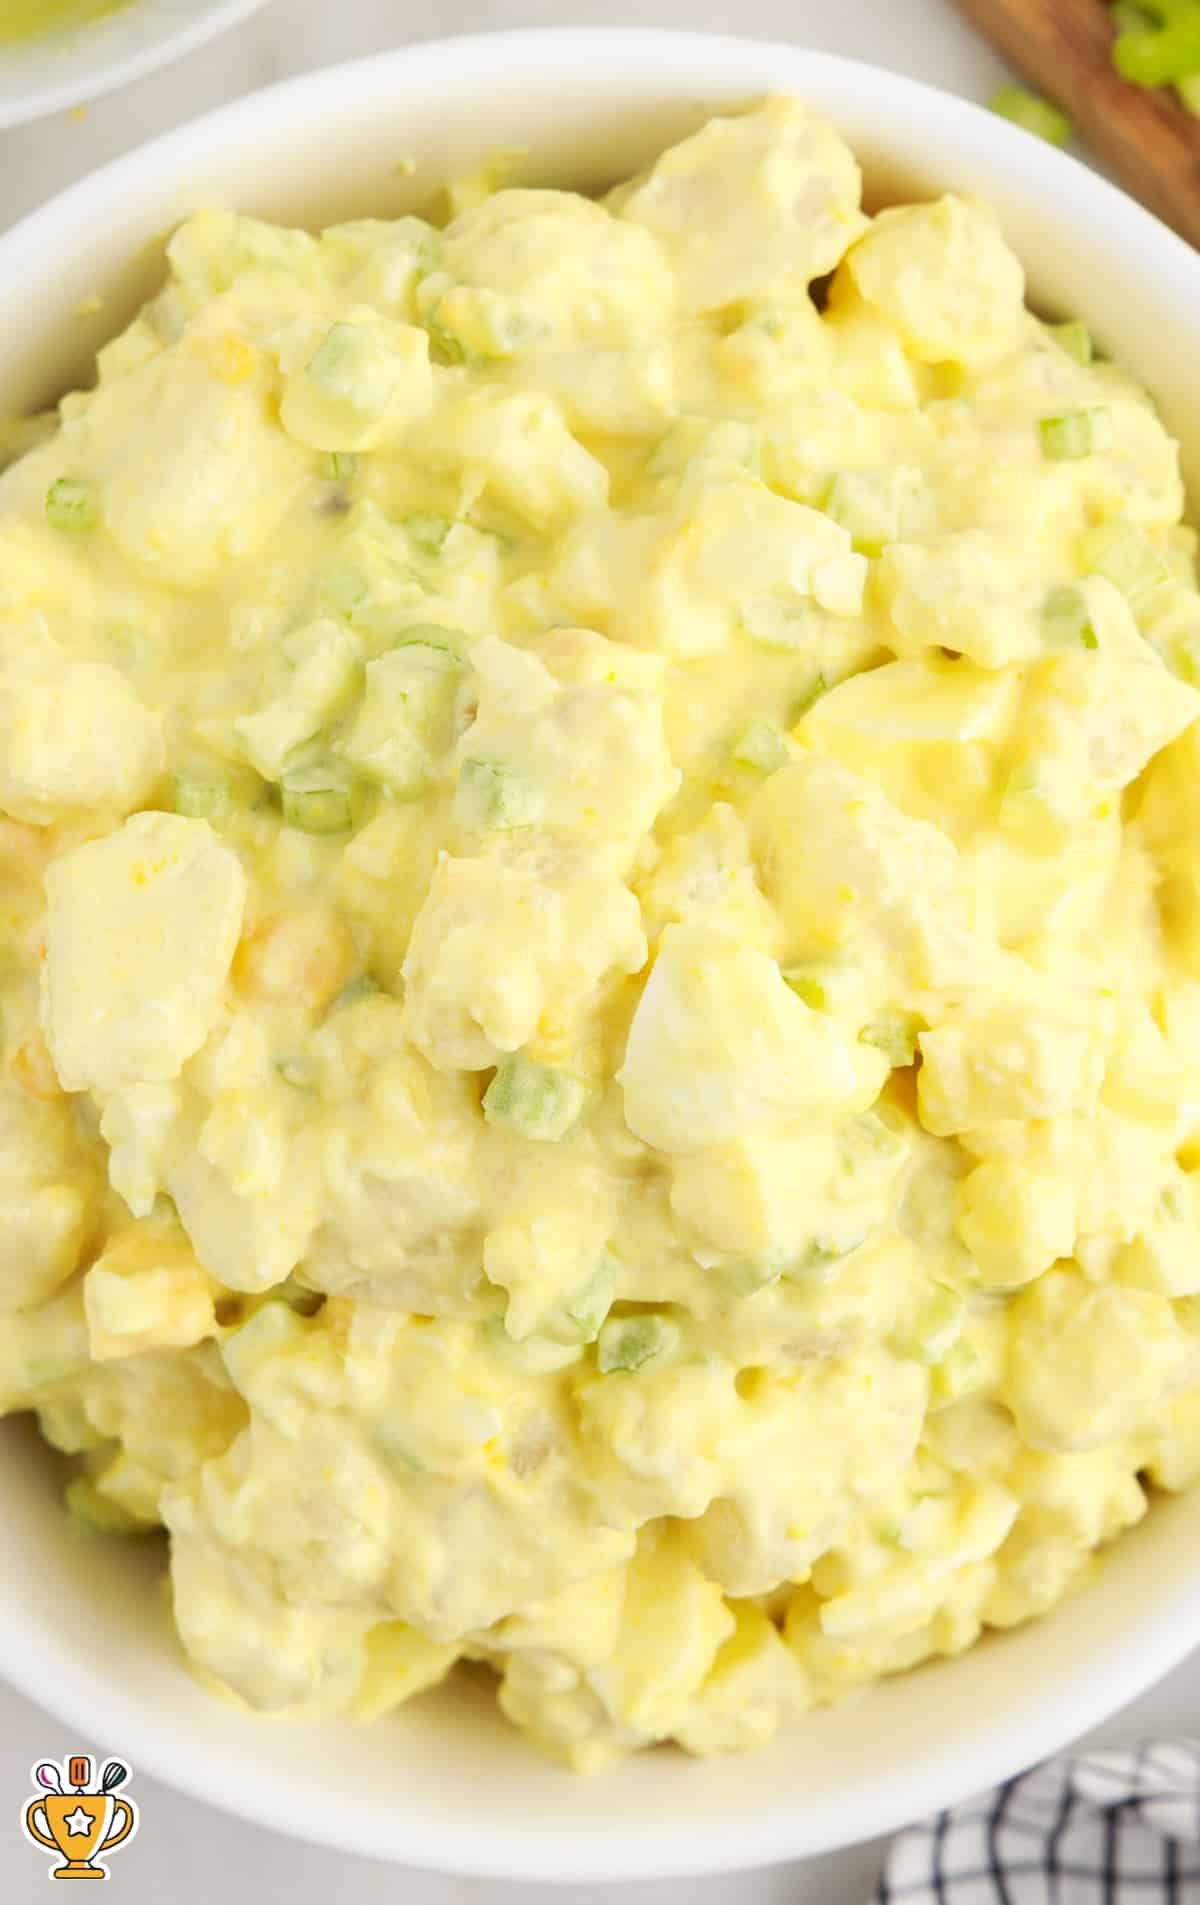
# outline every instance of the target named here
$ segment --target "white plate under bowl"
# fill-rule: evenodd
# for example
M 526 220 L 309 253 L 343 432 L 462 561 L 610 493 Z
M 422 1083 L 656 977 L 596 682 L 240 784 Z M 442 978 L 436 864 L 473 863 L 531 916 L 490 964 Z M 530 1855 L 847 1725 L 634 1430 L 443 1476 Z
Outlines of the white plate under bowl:
M 27 1423 L 0 1429 L 0 1670 L 27 1694 L 147 1772 L 256 1822 L 351 1851 L 452 1872 L 576 1883 L 709 1872 L 800 1857 L 883 1831 L 1012 1773 L 1099 1721 L 1176 1664 L 1200 1639 L 1200 1494 L 1162 1502 L 1102 1560 L 1093 1584 L 1050 1617 L 801 1721 L 761 1754 L 706 1763 L 659 1751 L 589 1780 L 550 1766 L 504 1725 L 484 1687 L 457 1683 L 369 1729 L 346 1724 L 298 1727 L 241 1715 L 193 1686 L 171 1639 L 156 1552 L 86 1536 L 63 1516 Z M 786 87 L 835 119 L 862 159 L 872 200 L 955 187 L 993 201 L 1047 311 L 1085 316 L 1105 346 L 1148 382 L 1200 468 L 1200 381 L 1193 370 L 1200 315 L 1200 259 L 1145 213 L 1078 164 L 965 102 L 866 66 L 785 46 L 698 35 L 581 29 L 510 34 L 412 47 L 288 83 L 189 125 L 97 174 L 0 239 L 0 413 L 43 402 L 86 369 L 90 353 L 157 280 L 163 235 L 194 205 L 221 200 L 269 217 L 304 222 L 421 207 L 443 179 L 500 149 L 527 148 L 529 179 L 588 188 L 617 179 L 719 108 Z M 101 314 L 81 319 L 80 302 L 98 292 Z
M 267 0 L 127 0 L 127 4 L 110 16 L 12 45 L 0 44 L 0 129 L 36 119 L 103 94 L 191 51 L 245 19 L 264 5 Z

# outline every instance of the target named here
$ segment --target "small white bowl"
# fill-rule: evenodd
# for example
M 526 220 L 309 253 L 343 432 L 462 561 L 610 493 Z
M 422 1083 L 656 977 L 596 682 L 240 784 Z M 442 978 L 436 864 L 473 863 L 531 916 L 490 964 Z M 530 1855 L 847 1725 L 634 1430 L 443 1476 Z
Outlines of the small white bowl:
M 189 52 L 248 17 L 264 5 L 267 0 L 127 0 L 118 12 L 73 29 L 69 28 L 12 45 L 0 44 L 0 130 L 41 117 L 103 94 Z
M 265 1825 L 351 1851 L 452 1872 L 575 1883 L 705 1873 L 809 1855 L 888 1829 L 1011 1774 L 1098 1722 L 1176 1664 L 1200 1638 L 1200 1494 L 1162 1502 L 1100 1562 L 1092 1585 L 1048 1618 L 800 1721 L 762 1754 L 705 1763 L 658 1751 L 589 1781 L 560 1772 L 504 1726 L 486 1689 L 457 1683 L 371 1729 L 345 1724 L 301 1728 L 244 1716 L 197 1690 L 183 1670 L 160 1591 L 161 1554 L 87 1536 L 63 1516 L 29 1425 L 9 1422 L 0 1433 L 0 1667 L 22 1690 L 147 1773 Z M 41 403 L 86 371 L 91 353 L 157 280 L 163 234 L 196 203 L 223 199 L 264 216 L 308 222 L 422 206 L 443 179 L 500 149 L 527 148 L 529 178 L 589 188 L 617 179 L 721 107 L 790 89 L 836 120 L 865 165 L 872 200 L 956 187 L 991 199 L 1029 270 L 1033 297 L 1049 311 L 1086 317 L 1105 346 L 1148 382 L 1200 468 L 1200 383 L 1193 372 L 1200 311 L 1200 256 L 1087 169 L 976 107 L 879 70 L 786 46 L 686 34 L 590 30 L 516 33 L 417 46 L 287 83 L 185 127 L 98 173 L 0 239 L 0 413 Z M 80 302 L 100 292 L 101 314 L 81 319 Z

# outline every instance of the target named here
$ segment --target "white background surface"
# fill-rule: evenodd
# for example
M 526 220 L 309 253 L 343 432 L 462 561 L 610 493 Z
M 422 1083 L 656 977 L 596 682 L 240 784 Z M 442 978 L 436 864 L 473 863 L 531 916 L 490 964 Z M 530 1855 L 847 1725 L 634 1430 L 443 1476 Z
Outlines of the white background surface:
M 398 43 L 459 32 L 569 23 L 704 28 L 789 40 L 860 57 L 983 100 L 1002 70 L 942 0 L 743 0 L 735 7 L 699 0 L 445 0 L 425 11 L 409 0 L 275 0 L 252 23 L 184 63 L 72 115 L 0 136 L 0 227 L 87 170 L 179 120 L 290 73 Z M 111 1862 L 113 1896 L 136 1905 L 335 1905 L 525 1905 L 533 1888 L 421 1875 L 316 1850 L 231 1820 L 154 1784 L 150 1768 L 136 1767 L 129 1791 L 143 1809 L 139 1838 Z M 868 1840 L 860 1848 L 808 1863 L 722 1879 L 619 1888 L 581 1884 L 568 1888 L 573 1905 L 784 1905 L 865 1905 L 883 1850 Z M 60 1725 L 0 1684 L 0 1899 L 9 1905 L 45 1898 L 49 1860 L 22 1842 L 15 1825 L 34 1761 L 88 1749 L 93 1743 L 65 1736 Z M 1115 1742 L 1167 1731 L 1200 1731 L 1200 1657 L 1198 1653 L 1170 1679 L 1109 1723 L 1094 1737 Z

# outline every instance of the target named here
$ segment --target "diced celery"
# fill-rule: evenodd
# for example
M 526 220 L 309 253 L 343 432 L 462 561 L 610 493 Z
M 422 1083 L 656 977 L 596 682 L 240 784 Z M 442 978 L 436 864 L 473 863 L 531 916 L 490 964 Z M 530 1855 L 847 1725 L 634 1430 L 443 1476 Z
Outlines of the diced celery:
M 896 1129 L 889 1119 L 894 1115 L 872 1110 L 850 1121 L 841 1134 L 838 1174 L 843 1186 L 862 1188 L 867 1179 L 877 1186 L 881 1178 L 890 1178 L 907 1153 L 907 1142 L 901 1130 Z
M 786 741 L 777 727 L 766 719 L 759 718 L 750 722 L 735 742 L 731 750 L 732 759 L 739 764 L 755 770 L 765 775 L 773 774 L 786 764 L 790 757 Z
M 411 287 L 441 263 L 443 247 L 440 233 L 421 219 L 409 215 L 395 220 L 356 219 L 326 228 L 321 237 L 321 250 L 333 264 L 339 281 L 352 281 L 355 294 L 378 308 L 406 315 Z
M 1043 454 L 1048 460 L 1059 461 L 1076 460 L 1110 448 L 1114 439 L 1111 412 L 1104 406 L 1076 410 L 1041 419 L 1038 427 Z
M 510 355 L 532 343 L 540 342 L 551 334 L 551 326 L 528 309 L 496 309 L 493 326 L 492 348 L 501 356 Z
M 320 580 L 319 592 L 321 603 L 335 613 L 352 620 L 354 610 L 368 597 L 369 587 L 365 574 L 355 564 L 337 564 L 324 573 Z
M 1144 534 L 1129 520 L 1120 518 L 1097 525 L 1082 537 L 1080 553 L 1085 568 L 1106 578 L 1116 586 L 1135 610 L 1170 579 L 1170 571 L 1164 558 Z
M 775 1261 L 743 1259 L 721 1263 L 720 1269 L 721 1279 L 732 1294 L 739 1299 L 751 1296 L 779 1281 L 782 1273 L 782 1265 Z
M 505 1059 L 495 1073 L 482 1099 L 485 1118 L 492 1124 L 507 1126 L 529 1140 L 557 1141 L 577 1122 L 586 1098 L 584 1083 L 570 1074 L 537 1063 L 518 1055 Z
M 856 997 L 860 981 L 859 969 L 853 964 L 842 964 L 832 961 L 811 960 L 781 969 L 785 982 L 812 1010 L 832 1013 L 841 1004 L 849 1004 Z
M 424 554 L 430 556 L 439 555 L 454 524 L 452 518 L 433 512 L 416 512 L 403 519 L 403 526 L 413 544 Z
M 99 503 L 94 486 L 87 480 L 61 477 L 50 486 L 45 498 L 45 514 L 50 525 L 60 532 L 83 533 L 94 528 L 99 519 Z
M 204 819 L 216 823 L 227 817 L 234 805 L 229 782 L 221 776 L 208 776 L 181 772 L 174 776 L 172 804 L 174 812 L 187 817 Z
M 355 306 L 348 318 L 334 322 L 302 368 L 293 367 L 284 378 L 278 415 L 286 434 L 295 441 L 323 451 L 366 451 L 376 446 L 383 425 L 397 425 L 426 409 L 432 386 L 426 339 L 414 328 L 363 306 Z
M 614 1265 L 606 1257 L 583 1285 L 564 1305 L 565 1315 L 584 1343 L 595 1341 L 614 1300 L 616 1282 Z
M 453 804 L 453 816 L 457 824 L 466 828 L 507 830 L 537 824 L 544 812 L 544 797 L 542 789 L 516 770 L 497 762 L 468 757 L 461 766 Z
M 407 1475 L 427 1472 L 427 1464 L 415 1453 L 403 1432 L 385 1418 L 375 1423 L 372 1433 L 372 1443 L 387 1467 L 403 1479 Z
M 859 1040 L 880 1050 L 893 1068 L 905 1068 L 913 1064 L 916 1052 L 916 1042 L 922 1023 L 915 1015 L 899 1012 L 882 1014 L 865 1026 L 859 1033 Z
M 315 1090 L 320 1082 L 322 1068 L 319 1060 L 305 1057 L 295 1057 L 277 1061 L 275 1068 L 279 1076 L 293 1089 L 311 1092 Z
M 356 1003 L 365 998 L 378 995 L 382 989 L 379 984 L 368 971 L 359 974 L 346 985 L 333 1001 L 328 1010 L 332 1012 Z
M 646 475 L 655 479 L 674 476 L 687 478 L 708 464 L 743 470 L 757 470 L 761 453 L 760 435 L 756 427 L 741 420 L 684 415 L 673 423 L 656 446 L 646 463 Z
M 463 362 L 508 358 L 523 348 L 548 336 L 551 328 L 547 322 L 507 294 L 488 287 L 457 285 L 444 292 L 425 317 L 431 336 L 436 332 L 440 341 L 452 340 L 463 352 Z M 427 302 L 432 287 L 426 287 L 423 302 Z
M 905 1327 L 896 1332 L 892 1342 L 900 1354 L 928 1365 L 941 1364 L 949 1354 L 961 1334 L 966 1314 L 966 1302 L 962 1294 L 948 1285 L 934 1281 L 919 1303 L 915 1313 Z
M 1082 366 L 1092 362 L 1094 354 L 1093 339 L 1087 326 L 1082 321 L 1075 319 L 1051 325 L 1047 328 L 1062 350 Z
M 601 1373 L 631 1373 L 676 1348 L 680 1340 L 680 1330 L 672 1320 L 658 1315 L 644 1313 L 630 1317 L 609 1320 L 600 1331 L 597 1352 L 597 1366 Z
M 792 705 L 789 718 L 791 725 L 795 725 L 829 689 L 830 685 L 823 671 L 817 671 L 810 681 L 800 693 Z
M 422 320 L 429 339 L 431 357 L 434 362 L 449 367 L 461 366 L 470 362 L 470 354 L 460 339 L 438 321 L 436 315 L 431 313 Z
M 357 453 L 342 451 L 331 451 L 320 456 L 318 467 L 321 474 L 329 480 L 337 482 L 349 482 L 357 475 L 359 468 L 359 457 Z
M 1001 826 L 1007 830 L 1034 840 L 1040 839 L 1049 829 L 1052 834 L 1058 822 L 1058 810 L 1053 783 L 1043 757 L 1033 756 L 1018 761 L 1007 776 L 1000 798 L 998 818 Z
M 282 810 L 285 824 L 300 831 L 316 835 L 332 835 L 349 831 L 353 824 L 352 786 L 333 769 L 315 767 L 288 775 L 281 783 Z
M 990 101 L 990 110 L 1053 145 L 1064 146 L 1070 139 L 1073 129 L 1070 117 L 1050 101 L 1016 84 L 1007 84 L 998 89 Z
M 317 577 L 318 603 L 362 633 L 390 642 L 418 617 L 428 612 L 429 590 L 422 573 L 425 566 L 423 555 L 402 521 L 394 521 L 367 498 L 357 500 L 342 526 L 336 557 Z
M 467 638 L 462 631 L 438 624 L 424 623 L 414 623 L 404 627 L 393 645 L 397 649 L 417 647 L 436 651 L 444 656 L 452 657 L 456 667 L 461 667 Z
M 829 1282 L 837 1275 L 839 1265 L 861 1247 L 869 1233 L 865 1230 L 848 1241 L 821 1234 L 814 1236 L 793 1262 L 782 1267 L 781 1274 L 786 1280 L 803 1284 Z
M 450 748 L 454 705 L 461 675 L 461 657 L 446 643 L 409 638 L 367 665 L 364 698 L 350 732 L 337 743 L 338 751 L 366 776 L 387 786 L 394 795 L 407 799 L 419 797 L 430 786 L 436 762 Z
M 411 216 L 398 221 L 398 225 L 415 235 L 415 246 L 414 253 L 417 270 L 420 276 L 427 276 L 441 267 L 444 250 L 444 242 L 442 234 L 437 228 L 420 219 Z
M 373 415 L 385 409 L 393 394 L 394 372 L 390 353 L 375 334 L 363 326 L 342 321 L 332 326 L 306 366 L 306 377 L 334 399 L 347 404 L 358 414 Z
M 1043 637 L 1049 646 L 1060 647 L 1079 646 L 1089 650 L 1097 650 L 1099 643 L 1084 596 L 1079 589 L 1071 585 L 1056 585 L 1047 592 L 1041 607 L 1041 625 Z
M 782 588 L 754 598 L 745 605 L 741 614 L 741 630 L 758 645 L 777 652 L 791 652 L 806 647 L 821 630 L 822 618 L 812 601 Z
M 884 546 L 899 537 L 902 502 L 902 489 L 894 472 L 868 471 L 843 471 L 832 478 L 823 503 L 824 513 L 848 532 L 856 550 L 868 555 L 878 555 Z
M 292 670 L 280 692 L 253 713 L 236 717 L 233 730 L 247 759 L 265 780 L 276 781 L 301 761 L 304 750 L 342 714 L 359 689 L 362 679 L 361 649 L 358 638 L 331 620 L 322 620 L 296 629 L 282 643 L 282 657 Z
M 954 1343 L 942 1360 L 935 1366 L 932 1373 L 930 1401 L 932 1407 L 945 1406 L 960 1399 L 979 1387 L 985 1376 L 983 1360 L 978 1350 L 968 1340 L 960 1339 Z

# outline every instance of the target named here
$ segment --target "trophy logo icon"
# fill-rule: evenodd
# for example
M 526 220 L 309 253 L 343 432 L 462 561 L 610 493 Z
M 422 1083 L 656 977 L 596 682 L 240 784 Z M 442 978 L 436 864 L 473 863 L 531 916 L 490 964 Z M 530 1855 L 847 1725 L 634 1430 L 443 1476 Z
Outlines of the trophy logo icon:
M 41 1790 L 25 1805 L 21 1820 L 27 1837 L 63 1860 L 48 1873 L 51 1879 L 105 1879 L 109 1876 L 103 1856 L 128 1840 L 137 1831 L 138 1815 L 135 1803 L 115 1796 L 115 1789 L 129 1777 L 129 1767 L 114 1759 L 106 1760 L 98 1786 L 92 1787 L 93 1765 L 88 1755 L 76 1755 L 63 1762 L 41 1761 L 32 1770 L 32 1783 Z

